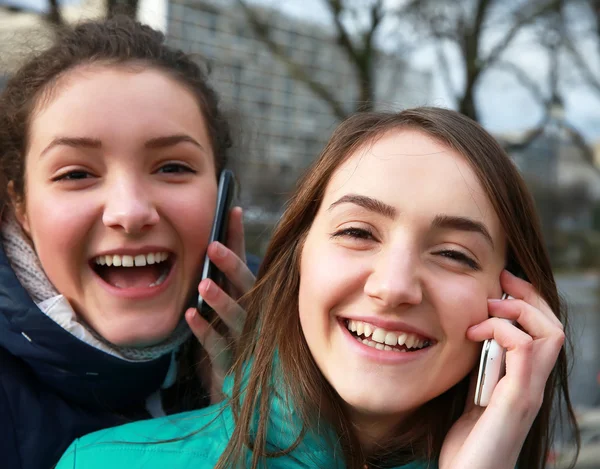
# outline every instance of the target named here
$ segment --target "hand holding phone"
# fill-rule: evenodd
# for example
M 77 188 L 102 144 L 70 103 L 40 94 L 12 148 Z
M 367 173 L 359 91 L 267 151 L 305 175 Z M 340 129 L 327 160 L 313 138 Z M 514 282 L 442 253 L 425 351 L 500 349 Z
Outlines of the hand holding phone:
M 504 374 L 505 370 L 506 349 L 502 348 L 495 339 L 486 339 L 483 344 L 477 381 L 476 391 L 474 400 L 475 404 L 482 407 L 486 407 L 489 403 L 494 390 L 498 382 Z M 501 300 L 513 298 L 504 293 Z M 506 321 L 513 322 L 505 319 Z
M 229 213 L 235 202 L 237 195 L 237 186 L 233 172 L 229 170 L 223 170 L 220 175 L 218 187 L 217 202 L 215 215 L 208 245 L 216 240 L 226 245 L 229 217 Z M 208 278 L 212 280 L 220 287 L 224 289 L 226 281 L 224 274 L 212 263 L 207 254 L 205 258 L 202 273 L 201 280 Z M 200 315 L 209 322 L 215 321 L 216 317 L 215 313 L 199 294 L 198 296 L 197 309 Z

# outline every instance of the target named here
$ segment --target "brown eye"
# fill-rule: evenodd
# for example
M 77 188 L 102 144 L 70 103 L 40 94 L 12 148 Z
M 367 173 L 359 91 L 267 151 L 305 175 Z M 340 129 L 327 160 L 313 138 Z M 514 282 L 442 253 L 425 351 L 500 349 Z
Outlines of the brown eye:
M 175 163 L 170 163 L 162 166 L 158 171 L 159 173 L 168 174 L 194 173 L 197 173 L 187 166 L 181 164 Z
M 353 227 L 349 227 L 338 231 L 332 234 L 332 238 L 339 237 L 348 237 L 356 239 L 363 239 L 367 240 L 370 239 L 374 239 L 372 232 L 366 229 L 362 228 Z
M 53 179 L 53 181 L 72 180 L 82 180 L 92 176 L 89 172 L 80 170 L 76 170 L 74 171 L 70 171 L 61 175 L 60 175 Z
M 474 270 L 481 270 L 480 265 L 473 259 L 460 251 L 454 250 L 443 250 L 435 252 L 434 254 L 450 259 L 463 264 Z

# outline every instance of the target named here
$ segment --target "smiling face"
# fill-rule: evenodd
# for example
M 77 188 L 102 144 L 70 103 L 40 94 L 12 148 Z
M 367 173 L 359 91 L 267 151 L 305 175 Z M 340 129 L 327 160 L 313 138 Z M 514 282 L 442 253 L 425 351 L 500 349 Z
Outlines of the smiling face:
M 303 247 L 300 264 L 299 310 L 301 326 L 309 348 L 321 372 L 349 407 L 352 420 L 375 438 L 383 434 L 410 412 L 452 387 L 469 373 L 478 359 L 479 345 L 466 339 L 466 328 L 487 319 L 487 299 L 501 296 L 499 276 L 504 266 L 506 242 L 499 221 L 477 178 L 463 157 L 417 130 L 403 129 L 390 132 L 353 154 L 333 174 Z
M 33 114 L 26 158 L 25 197 L 22 204 L 17 204 L 17 216 L 32 240 L 45 272 L 58 291 L 68 299 L 75 310 L 95 331 L 114 344 L 136 346 L 156 343 L 168 337 L 179 321 L 195 284 L 205 254 L 216 202 L 217 185 L 214 159 L 204 120 L 195 97 L 187 88 L 163 72 L 148 68 L 134 71 L 129 68 L 93 65 L 71 71 L 61 79 L 49 101 Z

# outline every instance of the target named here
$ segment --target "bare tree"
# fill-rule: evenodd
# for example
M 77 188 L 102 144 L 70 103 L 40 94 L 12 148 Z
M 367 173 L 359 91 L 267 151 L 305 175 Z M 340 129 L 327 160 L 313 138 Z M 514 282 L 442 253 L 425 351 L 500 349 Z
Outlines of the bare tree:
M 460 0 L 456 2 L 440 2 L 436 0 L 412 0 L 404 12 L 405 17 L 412 21 L 417 32 L 432 40 L 446 85 L 460 112 L 476 120 L 480 117 L 475 97 L 475 93 L 485 73 L 494 67 L 500 66 L 505 69 L 513 71 L 518 70 L 518 65 L 506 61 L 506 53 L 517 37 L 524 29 L 558 10 L 563 0 L 533 0 L 527 1 L 507 0 Z M 457 85 L 450 68 L 451 54 L 458 55 L 461 61 L 461 84 Z M 522 78 L 519 71 L 516 78 Z
M 330 89 L 311 76 L 300 63 L 297 63 L 273 37 L 271 24 L 260 13 L 245 0 L 238 0 L 238 4 L 242 7 L 252 31 L 259 40 L 266 45 L 270 52 L 284 64 L 293 79 L 304 84 L 329 107 L 333 115 L 341 119 L 356 110 L 371 110 L 374 104 L 375 84 L 373 71 L 378 51 L 376 39 L 385 19 L 394 17 L 398 12 L 386 8 L 383 0 L 354 1 L 350 0 L 321 0 L 329 13 L 334 27 L 335 40 L 351 65 L 357 79 L 357 97 L 355 106 L 351 108 L 336 98 L 335 90 Z

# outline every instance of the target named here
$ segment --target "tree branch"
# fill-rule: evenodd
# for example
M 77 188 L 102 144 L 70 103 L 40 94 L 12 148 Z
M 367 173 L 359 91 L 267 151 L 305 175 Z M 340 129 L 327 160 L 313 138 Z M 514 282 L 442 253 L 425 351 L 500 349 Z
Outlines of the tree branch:
M 495 70 L 503 70 L 511 73 L 523 87 L 527 88 L 531 93 L 539 104 L 547 108 L 547 100 L 543 92 L 537 82 L 527 75 L 523 69 L 511 62 L 503 61 L 498 61 L 495 66 Z
M 272 54 L 284 64 L 293 79 L 305 84 L 312 92 L 326 104 L 337 118 L 342 119 L 346 117 L 348 113 L 341 104 L 333 96 L 332 91 L 310 77 L 301 66 L 294 62 L 285 52 L 282 47 L 271 38 L 270 33 L 269 26 L 262 21 L 251 7 L 243 0 L 237 0 L 237 2 L 242 8 L 248 22 L 257 38 L 267 47 Z
M 378 0 L 372 7 L 370 12 L 370 16 L 371 20 L 370 27 L 365 34 L 364 40 L 363 51 L 363 55 L 369 56 L 370 55 L 374 55 L 373 44 L 373 39 L 375 34 L 383 19 L 383 0 Z
M 336 28 L 338 44 L 343 48 L 354 63 L 359 63 L 361 60 L 360 54 L 357 50 L 342 22 L 341 17 L 343 10 L 342 0 L 326 0 L 326 4 L 330 11 Z
M 559 9 L 562 4 L 562 0 L 551 0 L 545 2 L 535 8 L 528 14 L 521 16 L 515 22 L 501 41 L 499 41 L 489 54 L 487 58 L 482 61 L 483 63 L 481 68 L 484 69 L 492 65 L 498 60 L 500 56 L 507 48 L 522 28 L 541 16 L 551 11 Z
M 574 45 L 569 35 L 565 34 L 563 43 L 572 57 L 587 83 L 591 86 L 596 89 L 596 91 L 600 92 L 600 82 L 586 62 L 583 58 L 580 53 Z
M 59 29 L 63 28 L 65 24 L 58 2 L 58 0 L 49 0 L 49 10 L 47 16 L 46 15 L 47 20 L 54 28 Z

